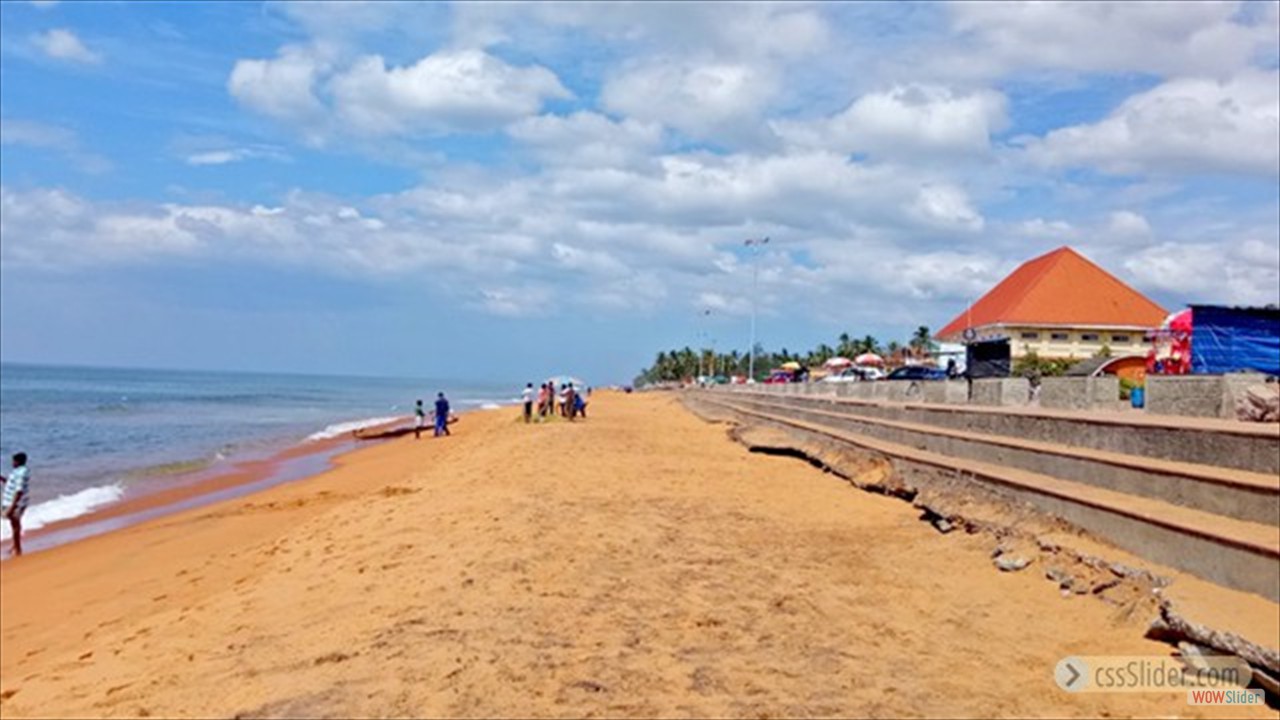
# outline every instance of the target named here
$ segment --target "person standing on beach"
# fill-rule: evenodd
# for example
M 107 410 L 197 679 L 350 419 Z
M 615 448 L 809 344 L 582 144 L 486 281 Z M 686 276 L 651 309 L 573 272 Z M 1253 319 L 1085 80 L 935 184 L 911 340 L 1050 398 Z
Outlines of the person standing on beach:
M 548 389 L 547 383 L 541 383 L 538 396 L 538 409 L 539 421 L 542 421 L 547 416 L 548 410 L 548 404 L 550 396 Z
M 527 424 L 532 421 L 533 397 L 534 392 L 532 386 L 532 382 L 526 384 L 526 388 L 522 392 L 524 422 Z
M 576 392 L 571 382 L 566 387 L 564 404 L 566 411 L 567 418 L 572 422 L 576 415 Z
M 418 399 L 416 402 L 415 413 L 415 439 L 420 439 L 420 433 L 425 424 L 425 419 L 426 415 L 422 400 Z
M 0 502 L 0 512 L 9 522 L 12 533 L 13 553 L 15 557 L 22 555 L 21 536 L 21 519 L 28 505 L 29 497 L 29 471 L 27 467 L 27 456 L 23 451 L 12 455 L 13 470 L 7 479 L 0 477 L 4 482 L 3 496 Z
M 435 404 L 434 417 L 435 415 L 435 436 L 447 435 L 451 434 L 448 428 L 448 423 L 450 406 L 443 392 L 439 392 Z

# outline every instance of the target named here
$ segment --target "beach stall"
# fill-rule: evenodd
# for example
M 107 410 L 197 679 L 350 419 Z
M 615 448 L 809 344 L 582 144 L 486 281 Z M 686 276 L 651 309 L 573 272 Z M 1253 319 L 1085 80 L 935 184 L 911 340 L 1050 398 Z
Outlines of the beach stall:
M 883 368 L 885 364 L 885 360 L 879 355 L 875 353 L 868 352 L 861 354 L 854 358 L 853 363 L 859 366 L 874 367 Z
M 1232 372 L 1252 371 L 1280 376 L 1280 307 L 1237 307 L 1210 305 L 1194 305 L 1185 312 L 1189 317 L 1190 353 L 1189 363 L 1193 374 L 1220 374 Z
M 1166 317 L 1159 328 L 1147 334 L 1151 345 L 1146 361 L 1146 372 L 1150 374 L 1163 375 L 1182 375 L 1191 373 L 1191 345 L 1193 330 L 1193 317 L 1191 308 L 1187 308 Z

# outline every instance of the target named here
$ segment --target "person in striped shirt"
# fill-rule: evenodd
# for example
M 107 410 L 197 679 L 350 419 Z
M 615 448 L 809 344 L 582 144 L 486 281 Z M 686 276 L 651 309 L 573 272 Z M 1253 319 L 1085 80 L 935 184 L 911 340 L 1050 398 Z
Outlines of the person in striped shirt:
M 21 538 L 21 518 L 28 505 L 29 497 L 29 471 L 27 467 L 27 455 L 20 451 L 12 456 L 13 470 L 7 478 L 0 478 L 4 480 L 3 496 L 0 502 L 0 513 L 9 521 L 12 532 L 13 552 L 14 557 L 22 555 Z

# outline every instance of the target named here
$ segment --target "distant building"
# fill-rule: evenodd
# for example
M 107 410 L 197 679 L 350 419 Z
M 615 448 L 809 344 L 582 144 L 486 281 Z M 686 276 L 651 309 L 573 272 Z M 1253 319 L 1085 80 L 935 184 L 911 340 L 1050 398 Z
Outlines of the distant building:
M 1017 358 L 1031 351 L 1044 358 L 1091 357 L 1106 345 L 1113 355 L 1146 354 L 1144 333 L 1159 326 L 1167 315 L 1166 310 L 1070 248 L 1066 246 L 1026 262 L 938 332 L 935 338 L 945 342 L 961 342 L 967 339 L 1009 338 L 1012 355 Z

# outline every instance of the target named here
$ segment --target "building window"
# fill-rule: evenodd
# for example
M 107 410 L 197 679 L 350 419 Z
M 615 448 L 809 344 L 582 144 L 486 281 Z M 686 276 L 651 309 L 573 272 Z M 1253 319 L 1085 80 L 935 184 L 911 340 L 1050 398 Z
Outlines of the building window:
M 1021 339 L 1026 340 L 1039 340 L 1039 332 L 1022 332 L 1020 335 Z
M 1130 343 L 1130 336 L 1126 335 L 1111 335 L 1111 342 L 1118 343 Z
M 1099 341 L 1099 335 L 1095 333 L 1086 333 L 1081 335 L 1081 340 L 1084 342 L 1095 342 Z
M 1069 340 L 1069 335 L 1066 333 L 1051 333 L 1051 340 L 1056 341 L 1065 342 Z

